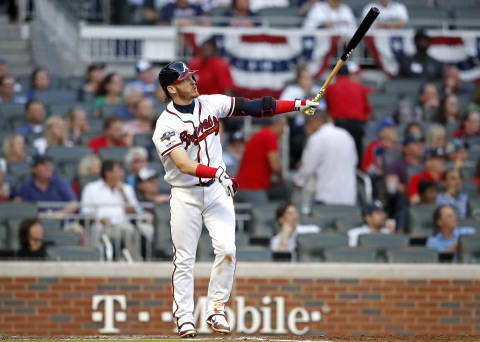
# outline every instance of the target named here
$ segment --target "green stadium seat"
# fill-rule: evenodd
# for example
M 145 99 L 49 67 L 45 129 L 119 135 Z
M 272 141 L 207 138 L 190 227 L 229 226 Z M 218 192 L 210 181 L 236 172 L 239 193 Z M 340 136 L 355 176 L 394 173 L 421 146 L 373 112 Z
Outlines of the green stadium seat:
M 25 109 L 24 111 L 25 106 L 21 104 L 0 104 L 0 116 L 2 119 L 0 125 L 0 130 L 11 130 L 19 122 L 23 123 L 25 120 Z
M 47 255 L 48 259 L 52 260 L 61 261 L 101 261 L 101 252 L 98 248 L 94 247 L 76 246 L 55 246 L 47 248 Z
M 423 247 L 406 247 L 404 248 L 396 248 L 387 250 L 387 258 L 388 262 L 393 263 L 434 263 L 438 262 L 438 252 L 435 250 Z
M 409 15 L 411 19 L 421 19 L 428 18 L 426 19 L 434 18 L 439 20 L 451 18 L 450 11 L 450 10 L 443 8 L 433 8 L 417 7 L 413 10 L 409 11 Z
M 103 118 L 110 116 L 115 116 L 117 112 L 123 108 L 125 106 L 121 104 L 106 104 L 101 107 L 100 113 Z
M 435 228 L 433 220 L 433 213 L 437 205 L 431 205 L 420 205 L 410 206 L 409 211 L 409 224 L 410 234 L 417 237 L 420 236 L 429 236 L 433 235 Z
M 458 246 L 458 251 L 459 261 L 463 263 L 480 263 L 480 235 L 463 235 L 465 236 L 460 236 Z
M 436 3 L 438 7 L 443 8 L 464 9 L 471 9 L 477 7 L 478 7 L 478 1 L 476 0 L 436 0 Z M 408 0 L 411 1 L 418 1 L 416 0 Z
M 80 136 L 80 141 L 81 145 L 87 146 L 91 139 L 104 135 L 103 134 L 101 131 L 91 131 L 89 132 L 83 133 L 81 137 Z
M 125 157 L 129 149 L 129 147 L 106 147 L 108 148 L 103 148 L 99 149 L 98 154 L 98 155 L 102 161 L 109 160 L 117 161 L 123 165 Z
M 81 238 L 79 234 L 72 231 L 54 231 L 50 230 L 45 232 L 44 237 L 44 242 L 52 242 L 56 246 L 79 246 Z
M 334 262 L 365 263 L 371 263 L 376 262 L 376 256 L 377 252 L 375 248 L 363 247 L 352 248 L 346 247 L 341 247 L 339 248 L 330 248 L 325 250 L 324 253 L 326 262 Z
M 133 145 L 135 146 L 139 146 L 148 147 L 153 145 L 152 136 L 152 134 L 148 133 L 143 133 L 141 134 L 135 134 L 133 137 Z
M 353 228 L 358 227 L 364 224 L 363 218 L 359 215 L 356 216 L 344 217 L 334 220 L 333 226 L 336 231 L 340 233 L 347 233 L 348 231 L 349 230 Z
M 312 205 L 312 216 L 317 217 L 323 221 L 333 224 L 334 220 L 344 217 L 358 217 L 361 213 L 361 208 L 358 206 L 336 205 Z
M 311 234 L 302 234 L 297 236 L 297 260 L 301 262 L 318 261 L 324 261 L 325 257 L 324 252 L 326 248 L 333 247 L 337 247 L 348 246 L 348 239 L 345 234 L 333 233 L 320 233 L 316 234 L 315 233 Z
M 14 176 L 16 180 L 16 184 L 20 184 L 29 178 L 30 178 L 31 174 L 31 166 L 26 162 L 18 162 L 14 163 L 8 163 L 7 166 L 7 174 L 12 175 Z
M 459 20 L 470 19 L 468 20 L 476 19 L 480 18 L 480 8 L 478 7 L 474 7 L 470 8 L 458 8 L 454 10 L 454 15 L 455 19 Z
M 66 164 L 73 164 L 77 165 L 82 158 L 88 155 L 93 154 L 90 148 L 81 146 L 63 147 L 65 146 L 52 146 L 47 148 L 45 154 L 50 157 L 56 166 L 63 166 Z
M 272 261 L 272 252 L 269 247 L 247 246 L 238 246 L 236 252 L 236 260 L 239 262 L 243 261 L 250 262 L 268 262 Z
M 59 115 L 66 118 L 70 110 L 75 107 L 76 108 L 81 108 L 87 113 L 88 117 L 92 117 L 93 115 L 93 107 L 90 105 L 86 104 L 82 102 L 69 102 L 67 103 L 62 103 L 52 104 L 48 105 L 48 110 L 51 116 L 52 115 Z
M 38 100 L 45 104 L 45 105 L 49 105 L 57 103 L 71 103 L 77 101 L 77 92 L 68 90 L 46 90 L 42 91 L 34 91 L 34 99 Z
M 270 238 L 276 234 L 275 212 L 279 204 L 273 203 L 269 203 L 267 204 L 254 206 L 251 211 L 252 219 L 252 230 L 251 235 L 258 237 L 265 237 Z
M 395 96 L 404 95 L 410 97 L 412 100 L 417 98 L 417 95 L 421 84 L 421 80 L 414 79 L 396 78 L 388 81 L 385 85 L 385 89 L 386 93 Z
M 409 237 L 405 235 L 401 234 L 364 234 L 359 236 L 359 247 L 366 247 L 375 248 L 377 252 L 377 261 L 386 261 L 386 250 L 392 248 L 407 247 L 409 244 Z
M 257 12 L 260 18 L 267 18 L 269 25 L 273 27 L 299 27 L 305 18 L 298 15 L 298 8 L 290 6 L 291 7 L 266 7 L 261 9 Z

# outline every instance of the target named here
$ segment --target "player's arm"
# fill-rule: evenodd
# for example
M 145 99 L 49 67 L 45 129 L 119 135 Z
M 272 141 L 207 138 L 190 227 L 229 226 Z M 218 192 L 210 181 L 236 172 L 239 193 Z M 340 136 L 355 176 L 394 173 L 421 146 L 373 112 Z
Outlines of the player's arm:
M 319 103 L 314 101 L 311 99 L 281 100 L 277 100 L 270 96 L 266 96 L 260 99 L 247 99 L 240 97 L 235 97 L 235 102 L 233 116 L 240 116 L 265 117 L 269 117 L 280 114 L 298 111 L 304 111 L 310 108 L 314 108 L 318 107 Z

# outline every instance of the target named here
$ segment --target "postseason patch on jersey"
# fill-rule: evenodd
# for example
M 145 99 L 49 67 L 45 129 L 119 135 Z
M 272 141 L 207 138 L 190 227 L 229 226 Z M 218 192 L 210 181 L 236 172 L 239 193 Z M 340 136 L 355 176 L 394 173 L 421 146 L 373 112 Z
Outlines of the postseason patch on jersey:
M 174 141 L 170 139 L 176 135 L 175 131 L 168 131 L 170 132 L 165 132 L 160 139 L 168 148 L 173 142 Z

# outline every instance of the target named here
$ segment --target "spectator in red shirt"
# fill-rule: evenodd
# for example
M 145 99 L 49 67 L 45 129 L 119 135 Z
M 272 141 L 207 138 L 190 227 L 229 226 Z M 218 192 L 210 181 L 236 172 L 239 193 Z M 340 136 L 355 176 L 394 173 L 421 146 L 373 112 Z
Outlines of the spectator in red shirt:
M 104 128 L 103 126 L 104 135 L 91 139 L 89 143 L 88 142 L 88 147 L 91 148 L 94 153 L 97 154 L 99 149 L 107 147 L 111 147 L 126 146 L 124 139 L 125 135 L 123 126 L 123 122 L 119 119 L 115 117 L 111 116 L 106 118 L 104 122 Z
M 201 94 L 223 94 L 232 96 L 234 85 L 230 71 L 230 66 L 228 62 L 217 55 L 217 49 L 214 36 L 204 42 L 201 46 L 200 51 L 200 55 L 192 59 L 188 66 L 192 70 L 198 70 L 195 76 L 197 79 L 197 85 L 198 89 Z
M 279 157 L 278 148 L 278 138 L 283 134 L 285 123 L 285 118 L 279 117 L 274 117 L 270 125 L 261 129 L 256 133 L 250 137 L 246 144 L 238 172 L 237 178 L 240 188 L 238 195 L 238 200 L 257 204 L 268 203 L 267 191 L 271 184 L 272 175 L 276 175 L 280 180 L 282 176 L 282 169 Z
M 475 174 L 473 178 L 472 177 L 472 182 L 477 185 L 477 195 L 480 195 L 480 160 L 476 163 Z
M 462 121 L 461 128 L 457 130 L 452 133 L 453 137 L 462 138 L 466 138 L 480 135 L 480 113 L 476 111 L 470 111 L 464 116 Z
M 431 149 L 426 152 L 425 170 L 419 173 L 412 175 L 408 183 L 407 188 L 407 196 L 409 201 L 411 205 L 415 205 L 420 203 L 421 199 L 419 193 L 419 185 L 420 181 L 426 181 L 438 183 L 442 180 L 443 174 L 445 170 L 445 153 L 443 149 Z
M 359 161 L 361 161 L 363 146 L 364 125 L 368 120 L 371 109 L 368 99 L 367 94 L 371 92 L 371 88 L 364 86 L 360 83 L 360 68 L 355 63 L 348 63 L 338 71 L 338 76 L 335 82 L 328 86 L 325 95 L 325 99 L 327 106 L 327 110 L 335 122 L 336 126 L 341 127 L 348 131 L 354 139 L 357 151 Z

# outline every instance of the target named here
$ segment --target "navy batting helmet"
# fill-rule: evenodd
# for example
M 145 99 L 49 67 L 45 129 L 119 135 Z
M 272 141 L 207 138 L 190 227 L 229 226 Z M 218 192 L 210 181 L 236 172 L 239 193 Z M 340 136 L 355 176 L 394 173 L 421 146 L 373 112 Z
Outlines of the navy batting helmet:
M 167 86 L 184 80 L 197 72 L 197 70 L 191 71 L 186 65 L 186 64 L 180 61 L 175 61 L 170 63 L 161 69 L 159 73 L 158 78 L 159 82 L 168 98 L 172 98 L 171 97 L 167 90 Z

